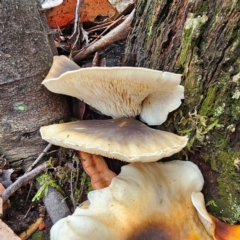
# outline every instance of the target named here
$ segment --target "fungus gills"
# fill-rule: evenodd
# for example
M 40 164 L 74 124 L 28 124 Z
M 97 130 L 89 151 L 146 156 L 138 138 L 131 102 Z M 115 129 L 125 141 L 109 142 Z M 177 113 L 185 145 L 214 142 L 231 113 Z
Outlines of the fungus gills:
M 74 62 L 63 56 L 54 57 L 54 61 L 49 73 L 46 78 L 42 83 L 51 91 L 55 93 L 64 94 L 80 99 L 106 115 L 115 118 L 120 118 L 124 117 L 131 118 L 140 115 L 141 120 L 145 122 L 149 125 L 156 125 L 161 124 L 166 120 L 168 113 L 176 109 L 181 105 L 181 101 L 184 97 L 184 87 L 180 85 L 181 78 L 181 74 L 160 71 L 143 68 L 127 67 L 105 67 L 79 68 Z M 61 67 L 66 63 L 65 67 Z

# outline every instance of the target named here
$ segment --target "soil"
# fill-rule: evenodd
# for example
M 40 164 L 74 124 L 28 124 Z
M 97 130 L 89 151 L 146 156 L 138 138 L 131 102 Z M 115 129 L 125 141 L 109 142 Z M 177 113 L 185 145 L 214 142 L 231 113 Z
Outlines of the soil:
M 202 191 L 205 197 L 206 196 L 212 196 L 216 198 L 220 197 L 216 187 L 218 185 L 217 181 L 219 174 L 211 169 L 210 163 L 205 161 L 201 156 L 201 153 L 199 152 L 195 152 L 194 154 L 190 154 L 189 157 L 189 159 L 199 167 L 204 178 L 204 186 Z
M 45 234 L 48 235 L 51 227 L 52 223 L 49 216 L 44 209 L 45 208 L 42 202 L 32 202 L 32 198 L 33 198 L 37 191 L 33 183 L 28 183 L 20 188 L 9 198 L 11 206 L 6 212 L 4 219 L 3 219 L 6 224 L 18 235 L 24 231 L 41 216 L 44 217 L 44 222 L 46 226 L 44 230 Z

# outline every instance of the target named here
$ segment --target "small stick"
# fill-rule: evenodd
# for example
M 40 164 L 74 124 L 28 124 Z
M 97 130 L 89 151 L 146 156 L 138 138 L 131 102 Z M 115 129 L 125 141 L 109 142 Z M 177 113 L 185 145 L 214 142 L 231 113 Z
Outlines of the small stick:
M 26 205 L 28 200 L 33 186 L 33 182 L 31 182 L 29 192 L 28 190 L 28 194 L 27 197 L 25 201 L 25 205 Z
M 70 184 L 71 196 L 74 209 L 75 210 L 76 209 L 76 205 L 74 197 L 73 188 L 73 170 L 75 161 L 74 157 L 72 158 L 73 162 L 73 168 L 71 170 L 70 180 Z
M 22 232 L 19 236 L 21 240 L 25 240 L 29 239 L 30 236 L 38 229 L 39 225 L 43 222 L 43 217 L 42 219 L 41 217 L 37 219 L 34 223 L 30 225 L 26 231 Z
M 27 212 L 26 213 L 23 218 L 26 218 L 32 207 L 32 204 L 34 203 L 31 203 L 29 208 Z
M 131 24 L 135 10 L 133 10 L 126 19 L 126 20 L 119 25 L 114 29 L 100 39 L 96 42 L 90 46 L 83 50 L 78 53 L 73 59 L 76 62 L 78 62 L 97 51 L 99 51 L 105 48 L 111 44 L 117 41 L 124 39 L 128 36 L 129 32 L 131 29 Z
M 3 200 L 1 196 L 0 198 L 0 219 L 2 217 L 3 213 Z
M 99 54 L 100 53 L 96 52 L 93 59 L 92 64 L 93 68 L 95 66 L 98 66 L 99 62 Z
M 48 167 L 50 167 L 49 166 L 48 162 L 44 162 L 44 163 L 40 165 L 36 168 L 30 172 L 27 173 L 20 177 L 11 185 L 5 190 L 4 191 L 1 196 L 3 200 L 3 203 L 5 203 L 11 195 L 25 183 L 32 179 L 38 175 Z
M 31 171 L 33 168 L 42 158 L 47 152 L 50 148 L 51 148 L 52 144 L 48 144 L 47 146 L 39 156 L 31 165 L 27 170 L 25 173 L 25 174 Z
M 108 30 L 112 30 L 113 29 L 124 21 L 123 17 L 124 19 L 123 15 L 120 19 L 118 19 L 112 23 L 98 36 L 97 37 L 96 39 L 87 46 L 86 45 L 85 49 L 92 45 L 105 34 Z M 88 34 L 90 34 L 89 31 Z
M 76 34 L 78 34 L 77 29 L 78 29 L 79 21 L 79 12 L 80 0 L 77 0 L 75 11 L 75 17 L 74 26 L 74 30 L 72 34 L 69 38 L 71 38 Z

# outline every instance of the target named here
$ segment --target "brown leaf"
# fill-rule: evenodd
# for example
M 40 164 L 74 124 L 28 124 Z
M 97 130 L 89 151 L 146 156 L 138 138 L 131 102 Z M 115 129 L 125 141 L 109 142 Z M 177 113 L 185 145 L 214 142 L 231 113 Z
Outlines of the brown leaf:
M 0 239 L 3 240 L 20 240 L 20 238 L 16 235 L 15 234 L 1 219 L 0 221 Z

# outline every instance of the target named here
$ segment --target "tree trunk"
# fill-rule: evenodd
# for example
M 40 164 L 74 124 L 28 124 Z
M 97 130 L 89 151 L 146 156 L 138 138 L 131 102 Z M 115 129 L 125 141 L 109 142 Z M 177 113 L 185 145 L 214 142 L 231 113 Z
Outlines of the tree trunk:
M 204 191 L 209 207 L 209 211 L 218 217 L 231 223 L 240 222 L 240 189 L 239 185 L 240 177 L 240 86 L 240 33 L 239 24 L 240 16 L 239 12 L 240 4 L 235 1 L 225 0 L 215 1 L 211 0 L 207 1 L 201 0 L 194 1 L 186 0 L 181 1 L 153 0 L 148 1 L 138 0 L 133 24 L 133 29 L 127 43 L 125 61 L 125 65 L 144 67 L 161 70 L 183 73 L 183 79 L 182 83 L 185 87 L 185 100 L 179 110 L 170 115 L 167 121 L 164 125 L 166 129 L 177 132 L 182 135 L 189 135 L 189 142 L 186 151 L 189 158 L 198 164 L 202 171 L 206 182 Z
M 0 153 L 13 165 L 17 166 L 21 165 L 25 167 L 42 152 L 46 144 L 41 138 L 39 132 L 39 128 L 43 125 L 58 121 L 66 117 L 69 113 L 68 107 L 66 101 L 62 96 L 53 94 L 42 86 L 41 82 L 51 66 L 53 55 L 57 54 L 51 35 L 50 29 L 48 28 L 44 14 L 38 12 L 39 6 L 36 0 L 2 0 L 0 3 L 0 32 L 1 36 L 0 43 Z

